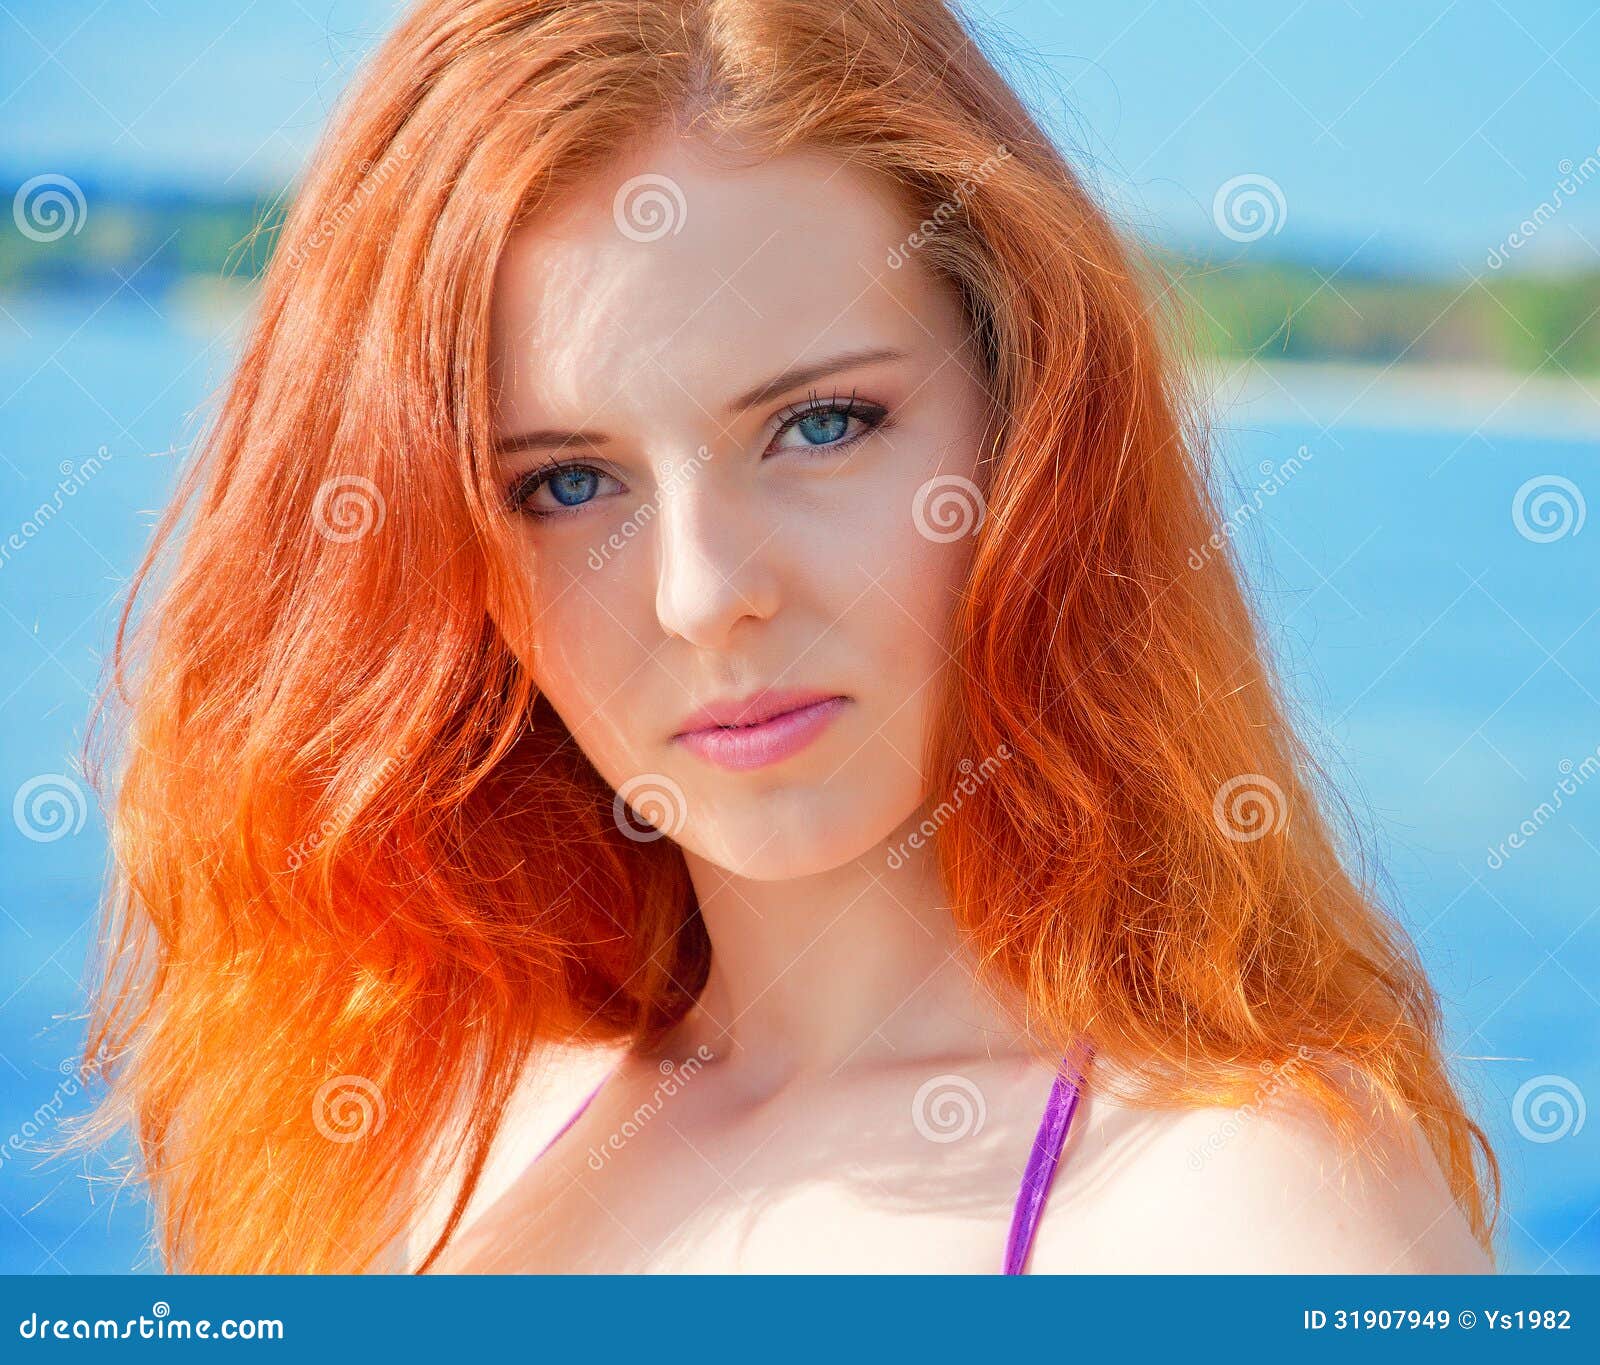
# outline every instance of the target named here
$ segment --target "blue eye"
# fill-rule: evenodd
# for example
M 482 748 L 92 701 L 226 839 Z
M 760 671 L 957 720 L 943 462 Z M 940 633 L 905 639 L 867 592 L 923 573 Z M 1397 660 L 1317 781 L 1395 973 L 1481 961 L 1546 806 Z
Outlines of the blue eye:
M 549 479 L 546 484 L 563 507 L 578 505 L 594 494 L 592 485 L 597 481 L 597 472 L 582 466 L 573 466 L 558 472 Z
M 836 409 L 823 412 L 807 414 L 798 420 L 794 428 L 811 444 L 826 444 L 839 440 L 846 434 L 850 419 L 848 414 Z
M 769 450 L 829 451 L 848 447 L 888 422 L 887 408 L 851 397 L 824 401 L 813 393 L 807 401 L 788 413 L 780 423 Z M 558 517 L 587 505 L 602 494 L 601 480 L 616 481 L 614 477 L 586 464 L 551 462 L 513 478 L 505 493 L 509 510 L 538 520 Z M 799 442 L 786 444 L 782 439 L 790 432 L 799 433 Z M 552 502 L 535 503 L 536 496 L 547 489 Z
M 885 408 L 850 397 L 844 400 L 821 401 L 814 394 L 800 409 L 790 414 L 781 424 L 774 438 L 774 449 L 828 449 L 851 444 L 883 424 L 888 416 Z M 802 438 L 799 443 L 785 445 L 780 439 L 793 430 Z
M 526 473 L 513 480 L 507 492 L 508 504 L 512 510 L 537 518 L 558 515 L 565 509 L 575 509 L 594 499 L 598 492 L 600 480 L 611 477 L 587 465 L 569 464 L 565 465 L 549 465 Z M 555 500 L 555 507 L 535 505 L 534 498 L 539 491 L 546 488 Z

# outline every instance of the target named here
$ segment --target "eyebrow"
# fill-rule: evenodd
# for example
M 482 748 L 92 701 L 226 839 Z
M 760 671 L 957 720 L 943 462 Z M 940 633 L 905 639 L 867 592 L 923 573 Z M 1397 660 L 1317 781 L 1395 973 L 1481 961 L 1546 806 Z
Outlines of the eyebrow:
M 909 352 L 891 347 L 873 347 L 844 352 L 813 362 L 797 365 L 737 396 L 728 403 L 726 410 L 731 416 L 799 387 L 843 370 L 880 362 L 905 358 Z M 499 437 L 494 443 L 494 454 L 499 455 L 522 449 L 557 448 L 570 445 L 604 445 L 610 439 L 602 434 L 545 429 Z

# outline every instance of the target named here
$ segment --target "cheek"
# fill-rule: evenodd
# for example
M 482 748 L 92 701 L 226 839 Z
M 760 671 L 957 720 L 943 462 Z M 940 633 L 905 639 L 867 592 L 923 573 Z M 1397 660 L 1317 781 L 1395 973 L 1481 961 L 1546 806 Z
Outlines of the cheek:
M 926 715 L 937 697 L 935 683 L 947 665 L 952 616 L 970 567 L 974 538 L 971 532 L 948 537 L 927 519 L 942 514 L 926 508 L 919 490 L 936 476 L 931 458 L 925 463 L 907 461 L 877 490 L 860 498 L 846 524 L 835 526 L 810 556 L 818 617 L 831 639 L 816 654 L 846 660 L 848 675 L 857 683 L 870 707 L 870 728 L 887 738 L 895 751 L 910 759 L 917 752 Z
M 645 676 L 643 653 L 613 614 L 616 604 L 607 603 L 597 584 L 571 584 L 563 591 L 539 593 L 536 597 L 537 618 L 527 664 L 534 681 L 584 751 L 601 767 L 608 756 L 619 757 L 626 751 L 626 728 L 619 721 L 637 701 L 637 687 Z
M 893 732 L 898 743 L 909 743 L 934 695 L 929 683 L 946 667 L 952 616 L 969 571 L 976 538 L 987 511 L 975 481 L 979 439 L 958 403 L 899 428 L 873 455 L 869 467 L 830 496 L 825 511 L 808 520 L 805 539 L 793 567 L 803 567 L 808 610 L 803 617 L 829 632 L 833 654 L 848 650 L 851 674 L 882 710 L 876 723 Z
M 926 436 L 915 448 L 898 451 L 891 478 L 865 505 L 872 508 L 848 538 L 876 584 L 872 595 L 884 638 L 892 642 L 901 657 L 922 662 L 929 656 L 945 657 L 950 619 L 971 564 L 972 552 L 986 512 L 982 494 L 974 482 L 975 450 L 958 424 L 959 439 L 941 441 Z
M 970 565 L 973 542 L 970 533 L 950 541 L 931 541 L 912 529 L 900 536 L 887 563 L 878 598 L 883 618 L 879 625 L 895 672 L 907 685 L 916 686 L 932 675 L 946 662 L 953 614 Z

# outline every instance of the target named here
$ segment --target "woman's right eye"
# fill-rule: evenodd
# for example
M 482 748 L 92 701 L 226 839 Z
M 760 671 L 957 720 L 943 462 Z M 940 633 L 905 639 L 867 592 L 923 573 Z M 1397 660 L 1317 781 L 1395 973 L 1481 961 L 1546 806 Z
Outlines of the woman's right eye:
M 568 464 L 548 466 L 528 471 L 512 481 L 507 492 L 508 504 L 513 511 L 537 518 L 557 516 L 580 507 L 591 501 L 599 490 L 600 482 L 611 477 L 588 465 Z

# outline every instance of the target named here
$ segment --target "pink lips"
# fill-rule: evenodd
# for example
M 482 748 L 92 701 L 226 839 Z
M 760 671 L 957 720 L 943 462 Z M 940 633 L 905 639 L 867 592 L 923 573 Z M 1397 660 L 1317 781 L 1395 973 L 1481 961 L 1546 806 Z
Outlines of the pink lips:
M 775 763 L 803 749 L 821 734 L 848 702 L 846 697 L 831 695 L 770 716 L 756 724 L 705 727 L 685 731 L 674 738 L 707 761 L 731 770 L 749 770 Z

